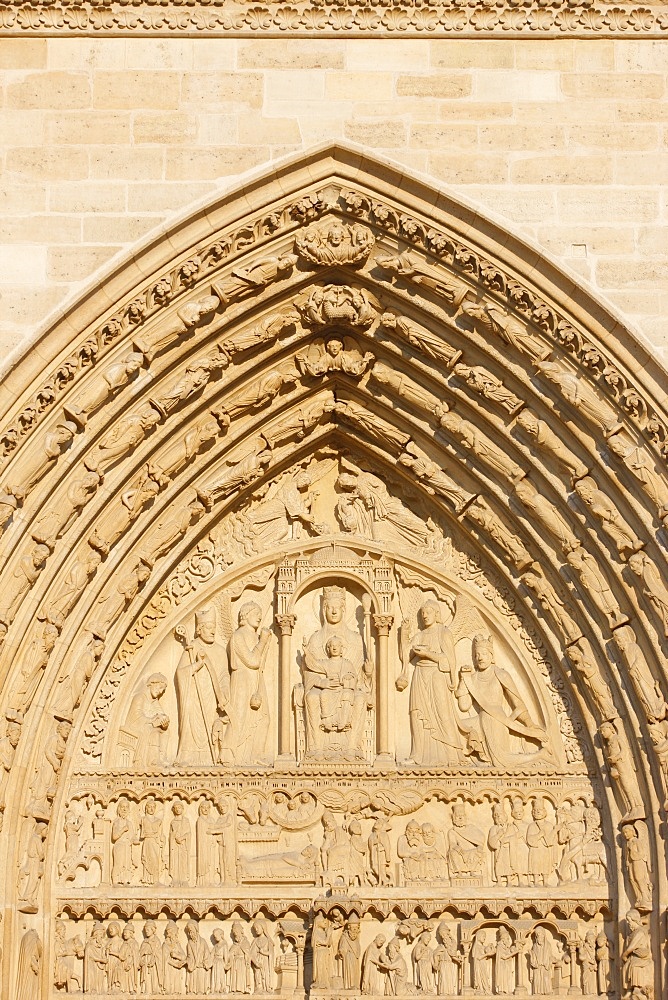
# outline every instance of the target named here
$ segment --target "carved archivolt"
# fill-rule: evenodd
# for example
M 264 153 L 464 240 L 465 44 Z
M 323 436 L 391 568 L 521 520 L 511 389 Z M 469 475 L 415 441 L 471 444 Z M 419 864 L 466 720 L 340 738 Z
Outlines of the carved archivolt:
M 645 998 L 661 995 L 666 870 L 660 830 L 668 789 L 668 712 L 664 669 L 668 623 L 666 416 L 660 403 L 665 377 L 636 346 L 632 356 L 608 332 L 614 321 L 554 272 L 539 275 L 525 248 L 477 221 L 462 235 L 461 208 L 337 151 L 312 159 L 305 187 L 298 166 L 213 210 L 195 238 L 180 231 L 154 255 L 145 286 L 117 274 L 115 306 L 96 309 L 96 296 L 49 337 L 65 347 L 30 380 L 19 363 L 12 383 L 25 385 L 5 414 L 2 446 L 0 647 L 5 725 L 0 741 L 0 809 L 5 902 L 3 988 L 10 995 L 191 995 L 355 991 L 371 995 L 530 993 Z

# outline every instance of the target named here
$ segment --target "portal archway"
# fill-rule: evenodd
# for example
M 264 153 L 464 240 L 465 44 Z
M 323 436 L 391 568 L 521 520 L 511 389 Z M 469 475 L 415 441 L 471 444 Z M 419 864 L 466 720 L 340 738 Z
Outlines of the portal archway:
M 212 992 L 384 992 L 497 993 L 658 996 L 664 976 L 661 937 L 667 887 L 662 832 L 668 751 L 665 663 L 668 612 L 665 375 L 604 308 L 528 248 L 442 195 L 338 146 L 295 161 L 200 214 L 148 248 L 61 320 L 16 368 L 3 431 L 1 659 L 3 686 L 4 989 L 25 998 L 67 992 L 205 996 Z

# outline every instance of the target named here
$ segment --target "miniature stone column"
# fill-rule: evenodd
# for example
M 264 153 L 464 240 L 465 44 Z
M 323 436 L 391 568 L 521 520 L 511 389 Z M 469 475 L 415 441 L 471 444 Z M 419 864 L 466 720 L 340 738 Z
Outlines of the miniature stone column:
M 579 939 L 578 934 L 574 933 L 567 939 L 570 961 L 570 977 L 571 983 L 568 991 L 569 995 L 582 995 L 582 989 L 579 981 L 578 950 Z
M 528 935 L 521 935 L 519 931 L 517 933 L 517 943 L 519 947 L 518 956 L 518 968 L 517 985 L 514 992 L 514 996 L 526 997 L 528 994 L 528 981 L 527 952 L 530 941 Z
M 290 735 L 290 709 L 291 697 L 290 680 L 291 640 L 296 620 L 296 616 L 292 614 L 276 614 L 275 620 L 281 631 L 280 646 L 280 703 L 279 726 L 279 743 L 278 750 L 279 756 L 291 756 Z
M 302 921 L 290 919 L 283 919 L 278 922 L 278 929 L 294 946 L 297 956 L 297 992 L 303 992 L 304 984 L 304 956 L 307 930 Z
M 379 757 L 389 757 L 389 752 L 388 668 L 388 642 L 389 632 L 393 623 L 393 616 L 384 614 L 374 614 L 373 619 L 378 635 L 378 707 L 377 730 L 377 752 Z
M 474 992 L 471 980 L 471 967 L 470 954 L 473 942 L 473 931 L 466 929 L 464 924 L 461 925 L 461 946 L 463 951 L 462 974 L 462 995 L 472 995 Z

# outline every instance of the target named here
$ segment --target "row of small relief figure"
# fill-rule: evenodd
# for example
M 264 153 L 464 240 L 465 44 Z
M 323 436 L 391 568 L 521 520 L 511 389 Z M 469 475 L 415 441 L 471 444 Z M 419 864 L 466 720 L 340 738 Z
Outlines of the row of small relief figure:
M 254 827 L 237 815 L 236 803 L 203 799 L 191 807 L 179 798 L 172 801 L 169 820 L 164 805 L 150 796 L 141 807 L 122 797 L 108 820 L 100 806 L 89 824 L 92 837 L 86 837 L 83 815 L 69 808 L 64 820 L 65 850 L 59 862 L 59 875 L 66 880 L 74 880 L 78 866 L 90 868 L 90 857 L 107 855 L 100 845 L 110 839 L 110 871 L 101 871 L 101 881 L 119 885 L 161 885 L 167 872 L 169 884 L 177 886 L 243 883 L 245 877 L 283 881 L 283 875 L 298 873 L 301 882 L 376 886 L 474 880 L 479 884 L 554 886 L 573 882 L 606 883 L 607 860 L 597 807 L 578 800 L 555 806 L 540 797 L 531 800 L 529 817 L 522 797 L 512 798 L 509 814 L 504 803 L 493 803 L 491 821 L 469 816 L 470 805 L 459 800 L 449 807 L 440 806 L 443 816 L 429 815 L 434 821 L 403 820 L 381 814 L 338 817 L 328 809 L 315 821 L 323 827 L 321 845 L 295 845 L 273 853 L 243 857 L 238 845 L 245 840 L 241 829 L 257 831 L 260 841 L 278 840 L 280 828 L 270 823 Z M 629 855 L 629 863 L 641 877 L 642 850 Z M 190 809 L 197 812 L 193 823 L 187 814 Z M 637 831 L 631 826 L 629 835 L 637 837 Z
M 566 993 L 594 997 L 611 993 L 611 945 L 603 927 L 564 932 L 554 923 L 537 924 L 523 934 L 510 924 L 495 921 L 468 932 L 451 920 L 403 921 L 394 923 L 394 937 L 376 934 L 365 948 L 362 943 L 363 922 L 354 911 L 347 919 L 336 907 L 329 915 L 318 911 L 311 926 L 310 947 L 304 952 L 305 935 L 292 939 L 280 930 L 276 939 L 269 920 L 259 916 L 249 923 L 240 919 L 232 920 L 228 937 L 220 923 L 203 935 L 203 923 L 191 918 L 185 922 L 145 920 L 139 942 L 137 920 L 88 923 L 88 934 L 68 936 L 68 921 L 56 920 L 54 950 L 54 986 L 57 992 L 97 995 L 244 995 L 289 994 L 304 989 L 304 969 L 306 964 L 306 990 L 312 994 L 334 991 L 368 996 L 457 995 L 509 995 L 517 991 L 543 996 Z M 366 939 L 374 929 L 364 927 Z

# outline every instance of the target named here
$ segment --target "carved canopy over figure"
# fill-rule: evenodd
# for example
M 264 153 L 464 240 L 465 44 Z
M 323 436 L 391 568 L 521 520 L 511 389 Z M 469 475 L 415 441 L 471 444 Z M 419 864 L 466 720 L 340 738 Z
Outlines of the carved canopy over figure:
M 371 689 L 372 664 L 366 656 L 362 636 L 359 631 L 351 629 L 345 621 L 346 607 L 346 592 L 342 587 L 324 587 L 322 602 L 323 625 L 306 642 L 303 655 L 304 713 L 307 756 L 312 758 L 327 757 L 331 751 L 348 759 L 364 759 L 363 745 L 364 727 Z

